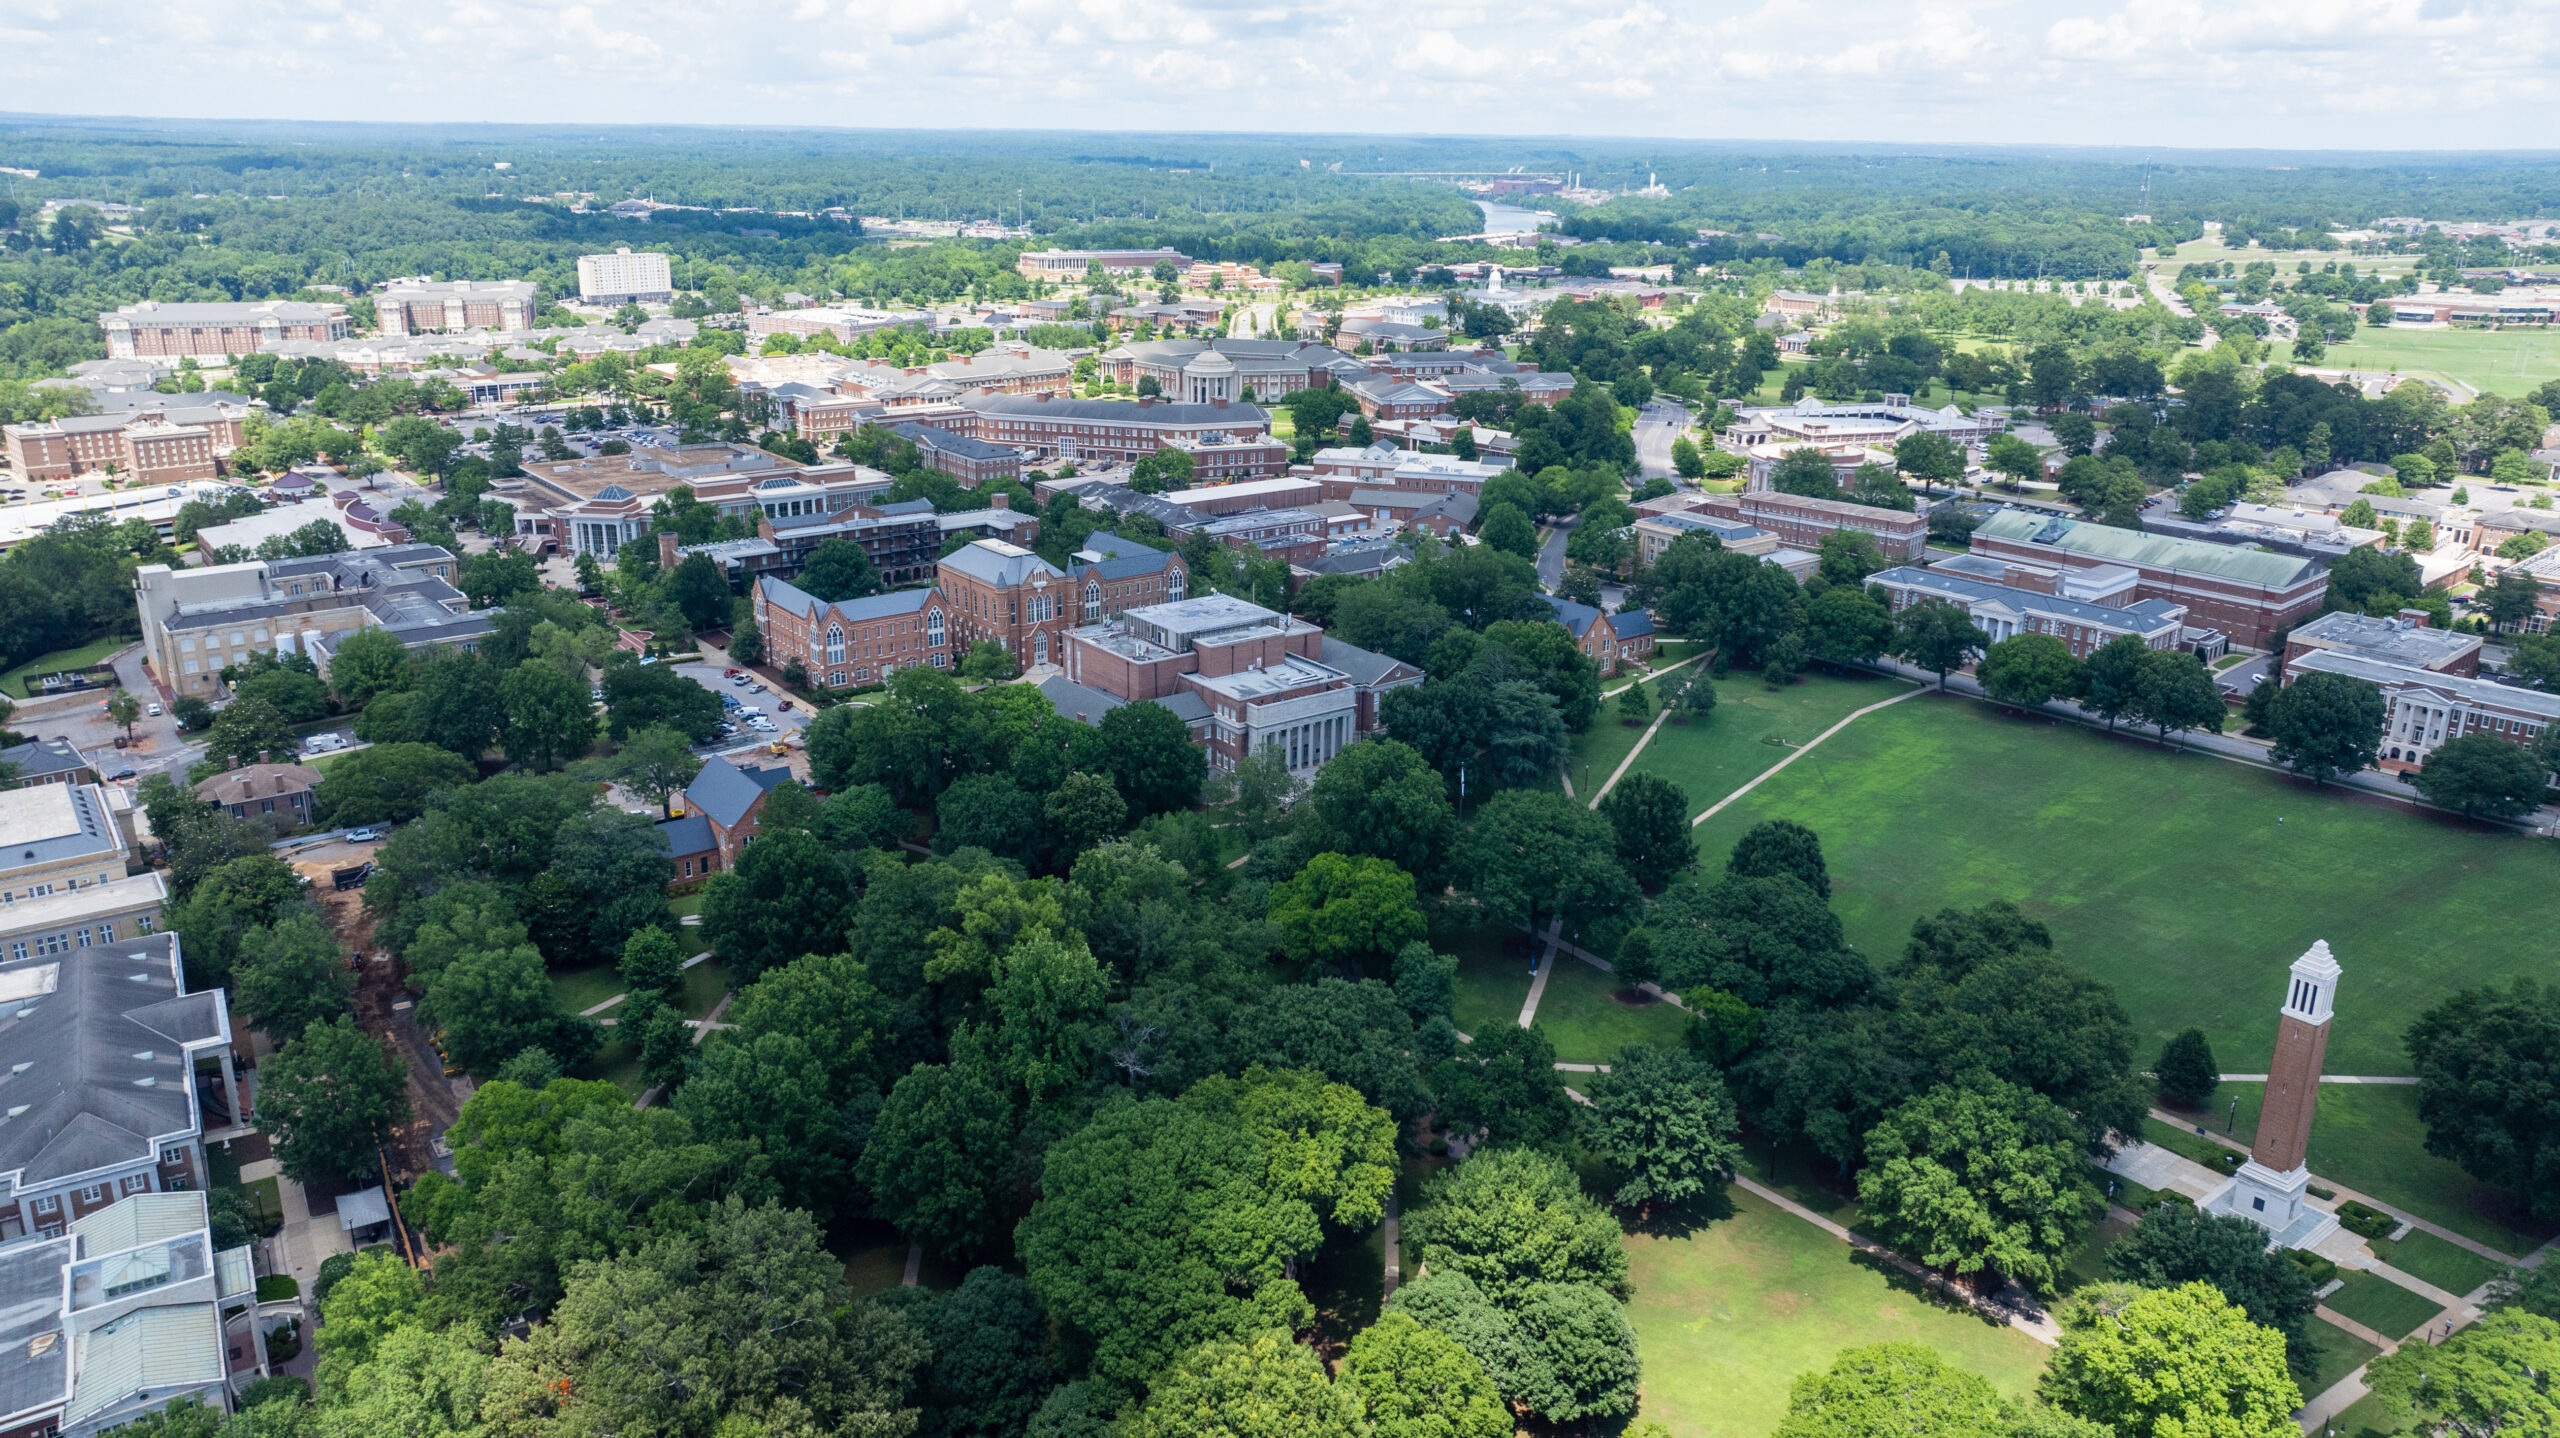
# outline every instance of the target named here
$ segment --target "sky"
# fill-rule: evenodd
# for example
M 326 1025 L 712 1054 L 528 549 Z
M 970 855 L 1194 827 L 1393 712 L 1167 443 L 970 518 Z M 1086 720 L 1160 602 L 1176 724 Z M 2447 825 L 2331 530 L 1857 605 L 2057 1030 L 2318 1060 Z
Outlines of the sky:
M 925 128 L 1274 131 L 2401 150 L 2551 148 L 2560 71 L 2560 5 L 2542 0 L 2145 0 L 2140 3 L 1806 0 L 1731 3 L 1595 0 L 1494 4 L 1367 0 L 611 0 L 0 0 L 0 107 L 10 111 L 244 119 L 666 123 Z

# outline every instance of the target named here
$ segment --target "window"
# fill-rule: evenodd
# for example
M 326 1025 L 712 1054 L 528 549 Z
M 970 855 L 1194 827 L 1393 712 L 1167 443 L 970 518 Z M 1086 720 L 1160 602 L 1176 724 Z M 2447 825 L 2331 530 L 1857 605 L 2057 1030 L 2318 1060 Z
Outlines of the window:
M 39 1215 L 50 1215 L 60 1212 L 60 1199 L 58 1195 L 48 1195 L 34 1199 L 33 1210 Z
M 151 1184 L 151 1175 L 146 1173 L 125 1176 L 120 1183 L 120 1193 L 127 1195 L 149 1191 Z
M 944 623 L 941 611 L 937 608 L 929 612 L 926 626 L 927 642 L 929 646 L 938 647 L 943 645 L 945 637 Z
M 180 1164 L 188 1161 L 190 1152 L 182 1145 L 164 1146 L 160 1151 L 160 1162 L 165 1165 Z
M 843 688 L 848 682 L 848 676 L 844 671 L 838 670 L 829 675 L 829 687 Z
M 831 623 L 827 631 L 827 657 L 829 663 L 841 663 L 845 656 L 845 643 L 844 632 L 841 626 Z
M 1089 583 L 1086 590 L 1084 608 L 1084 616 L 1087 623 L 1098 622 L 1101 616 L 1101 591 L 1098 584 Z
M 148 935 L 153 932 L 154 921 L 152 916 L 146 914 L 137 917 L 137 932 L 142 935 Z
M 83 1204 L 94 1204 L 102 1201 L 106 1195 L 105 1185 L 94 1184 L 85 1186 L 78 1192 L 78 1201 Z

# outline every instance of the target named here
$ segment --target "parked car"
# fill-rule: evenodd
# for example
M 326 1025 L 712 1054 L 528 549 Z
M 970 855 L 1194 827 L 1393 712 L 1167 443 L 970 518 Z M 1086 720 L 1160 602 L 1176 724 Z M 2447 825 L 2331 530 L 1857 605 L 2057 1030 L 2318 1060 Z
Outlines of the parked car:
M 730 681 L 733 685 L 746 686 L 751 683 L 751 676 L 736 670 L 730 670 L 729 675 Z
M 163 712 L 163 706 L 156 701 L 148 703 L 145 707 L 145 713 L 147 717 L 160 717 Z
M 734 668 L 728 668 L 723 671 L 723 677 L 733 679 L 737 678 L 742 672 L 741 670 Z
M 351 843 L 365 843 L 377 841 L 383 837 L 382 830 L 372 826 L 365 826 L 347 832 L 344 837 L 345 841 Z

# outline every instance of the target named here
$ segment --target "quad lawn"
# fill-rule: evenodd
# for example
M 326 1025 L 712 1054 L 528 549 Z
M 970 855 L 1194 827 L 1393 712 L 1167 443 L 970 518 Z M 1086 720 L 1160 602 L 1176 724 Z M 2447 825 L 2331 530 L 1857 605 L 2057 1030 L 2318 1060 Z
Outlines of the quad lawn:
M 1639 1233 L 1627 1238 L 1634 1295 L 1629 1310 L 1645 1361 L 1639 1422 L 1661 1422 L 1681 1438 L 1761 1438 L 1779 1426 L 1795 1375 L 1829 1365 L 1841 1349 L 1886 1341 L 1915 1342 L 1937 1349 L 1953 1365 L 1981 1374 L 2007 1395 L 2025 1397 L 2043 1368 L 2048 1350 L 2025 1334 L 1959 1307 L 1814 1227 L 1738 1190 L 1729 1194 L 1734 1215 L 1673 1237 Z
M 2504 1267 L 2431 1233 L 2414 1230 L 2398 1241 L 2382 1240 L 2369 1245 L 2385 1263 L 2455 1295 L 2468 1295 L 2505 1271 Z
M 1659 775 L 1683 787 L 1692 816 L 1712 806 L 1857 709 L 1908 691 L 1908 683 L 1883 677 L 1809 672 L 1793 684 L 1773 690 L 1755 673 L 1738 673 L 1715 683 L 1720 702 L 1703 720 L 1664 723 L 1629 771 Z M 1576 746 L 1577 788 L 1584 759 L 1589 758 L 1590 785 L 1596 789 L 1624 756 L 1641 730 L 1620 726 L 1605 706 L 1601 717 Z M 1702 849 L 1712 867 L 1720 867 L 1726 844 Z M 1695 666 L 1671 678 L 1695 673 Z
M 2306 1330 L 2319 1350 L 2311 1376 L 2297 1380 L 2306 1400 L 2326 1390 L 2349 1373 L 2380 1355 L 2379 1348 L 2314 1315 L 2306 1323 Z
M 2345 1286 L 2325 1300 L 2325 1306 L 2395 1340 L 2410 1333 L 2439 1316 L 2444 1310 L 2436 1303 L 2381 1276 L 2367 1272 L 2341 1270 Z
M 1437 951 L 1457 957 L 1455 1025 L 1463 1033 L 1471 1035 L 1505 1024 L 1516 1024 L 1530 985 L 1528 934 L 1493 927 L 1434 934 L 1431 941 Z
M 2530 1218 L 2514 1194 L 2475 1183 L 2456 1163 L 2426 1152 L 2415 1086 L 2322 1084 L 2307 1159 L 2316 1179 L 2344 1185 L 2507 1253 L 2522 1256 L 2560 1232 L 2560 1224 Z M 2379 1257 L 2449 1291 L 2466 1294 L 2492 1274 L 2482 1272 L 2467 1283 L 2458 1282 L 2488 1261 L 2432 1236 L 2413 1250 L 2414 1235 L 2396 1247 L 2415 1256 L 2409 1265 L 2392 1256 L 2395 1246 L 2386 1240 L 2372 1245 Z M 2240 1100 L 2232 1136 L 2244 1144 L 2253 1141 L 2264 1084 L 2226 1082 L 2217 1092 L 2211 1112 L 2197 1118 L 2218 1134 L 2224 1131 L 2233 1098 Z M 2187 1133 L 2185 1143 L 2202 1144 L 2208 1141 Z
M 2502 984 L 2545 965 L 2548 856 L 2529 840 L 2334 792 L 2317 793 L 2284 776 L 2130 738 L 2013 716 L 1974 701 L 1930 695 L 1864 717 L 1694 831 L 1708 867 L 1754 822 L 1794 818 L 1823 836 L 1836 909 L 1853 945 L 1880 960 L 1900 954 L 1914 921 L 1937 910 L 2009 899 L 2054 930 L 2057 953 L 2111 983 L 2133 1021 L 2143 1059 L 2188 1025 L 2204 1029 L 2225 1072 L 2266 1069 L 2286 967 L 2316 939 L 2328 940 L 2345 972 L 2326 1062 L 2330 1073 L 2389 1075 L 2410 1072 L 2399 1040 L 2410 1019 L 2465 985 Z M 1696 729 L 1687 746 L 1655 740 L 1638 764 L 1677 777 L 1713 763 L 1713 741 Z M 1683 778 L 1712 801 L 1734 786 Z M 1880 699 L 1893 691 L 1875 680 L 1857 691 Z M 1720 708 L 1707 731 L 1737 717 Z M 1820 731 L 1799 719 L 1790 738 Z
M 1556 959 L 1534 1021 L 1553 1044 L 1558 1062 L 1602 1064 L 1611 1062 L 1619 1050 L 1632 1043 L 1672 1049 L 1681 1045 L 1689 1017 L 1677 1007 L 1662 1000 L 1636 1006 L 1619 1001 L 1614 977 L 1569 954 Z

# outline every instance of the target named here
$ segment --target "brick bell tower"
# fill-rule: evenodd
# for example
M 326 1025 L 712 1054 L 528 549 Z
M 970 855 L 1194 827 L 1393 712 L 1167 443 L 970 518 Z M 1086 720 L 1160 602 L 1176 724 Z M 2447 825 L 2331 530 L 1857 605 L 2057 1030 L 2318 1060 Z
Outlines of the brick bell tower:
M 2309 1177 L 2306 1158 L 2340 967 L 2321 940 L 2293 963 L 2251 1158 L 2232 1179 L 2204 1202 L 2207 1211 L 2245 1216 L 2271 1232 L 2273 1244 L 2296 1248 L 2311 1246 L 2337 1227 L 2336 1218 L 2305 1201 Z

